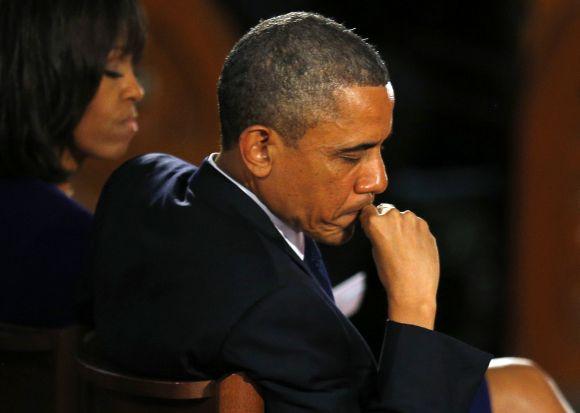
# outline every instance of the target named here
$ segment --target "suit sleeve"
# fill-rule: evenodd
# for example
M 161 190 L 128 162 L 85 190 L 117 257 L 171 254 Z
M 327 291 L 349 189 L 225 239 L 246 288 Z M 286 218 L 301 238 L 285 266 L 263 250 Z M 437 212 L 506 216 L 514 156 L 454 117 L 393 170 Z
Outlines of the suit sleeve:
M 468 412 L 474 397 L 487 369 L 491 355 L 476 349 L 446 335 L 416 326 L 389 321 L 386 328 L 378 375 L 378 397 L 372 401 L 370 411 L 377 412 L 389 411 L 404 412 Z
M 417 327 L 388 322 L 380 367 L 356 364 L 352 356 L 352 338 L 348 337 L 335 312 L 307 290 L 288 287 L 284 287 L 262 299 L 249 309 L 232 329 L 222 348 L 222 355 L 229 371 L 244 371 L 257 383 L 262 392 L 267 411 L 281 413 L 324 412 L 341 413 L 376 412 L 466 412 L 489 361 L 489 356 L 447 336 Z

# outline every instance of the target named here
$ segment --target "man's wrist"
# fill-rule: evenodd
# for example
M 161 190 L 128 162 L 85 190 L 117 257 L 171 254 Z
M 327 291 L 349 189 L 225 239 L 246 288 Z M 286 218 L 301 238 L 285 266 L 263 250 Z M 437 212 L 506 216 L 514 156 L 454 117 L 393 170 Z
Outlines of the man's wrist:
M 403 324 L 407 324 L 414 325 L 432 330 L 434 329 L 437 303 L 424 303 L 412 305 L 406 304 L 399 304 L 389 299 L 389 305 L 388 318 L 393 321 Z

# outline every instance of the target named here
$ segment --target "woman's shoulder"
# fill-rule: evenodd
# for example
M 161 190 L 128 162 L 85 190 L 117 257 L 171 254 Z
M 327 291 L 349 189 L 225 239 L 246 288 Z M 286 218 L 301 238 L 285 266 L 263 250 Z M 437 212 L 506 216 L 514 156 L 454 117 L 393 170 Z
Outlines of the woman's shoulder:
M 43 228 L 52 228 L 56 230 L 63 230 L 72 229 L 76 231 L 87 231 L 92 218 L 91 213 L 81 205 L 69 197 L 55 185 L 33 178 L 0 178 L 0 219 L 4 226 L 21 226 L 33 231 Z

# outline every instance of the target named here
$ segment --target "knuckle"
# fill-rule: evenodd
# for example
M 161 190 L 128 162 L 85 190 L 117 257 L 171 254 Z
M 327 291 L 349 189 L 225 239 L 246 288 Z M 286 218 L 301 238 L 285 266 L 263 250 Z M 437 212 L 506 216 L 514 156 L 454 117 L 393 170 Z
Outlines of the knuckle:
M 410 223 L 416 220 L 416 216 L 415 215 L 412 211 L 408 210 L 404 210 L 406 211 L 401 212 L 401 215 L 402 219 L 409 223 Z

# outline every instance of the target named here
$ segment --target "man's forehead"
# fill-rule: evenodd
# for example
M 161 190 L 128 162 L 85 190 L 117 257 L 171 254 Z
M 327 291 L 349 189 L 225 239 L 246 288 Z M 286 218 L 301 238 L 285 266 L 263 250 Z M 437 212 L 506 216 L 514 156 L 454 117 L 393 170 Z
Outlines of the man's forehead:
M 392 124 L 393 88 L 390 84 L 382 86 L 355 86 L 342 89 L 337 95 L 337 101 L 339 109 L 333 118 L 319 122 L 316 126 L 308 131 L 306 135 L 314 135 L 312 140 L 306 140 L 309 144 L 332 151 L 339 151 L 357 148 L 362 149 L 379 145 L 390 133 Z
M 352 121 L 373 121 L 379 118 L 383 119 L 387 114 L 391 115 L 394 102 L 394 91 L 391 83 L 389 82 L 383 86 L 357 86 L 341 88 L 335 96 L 338 110 L 332 120 L 339 123 L 348 123 Z

